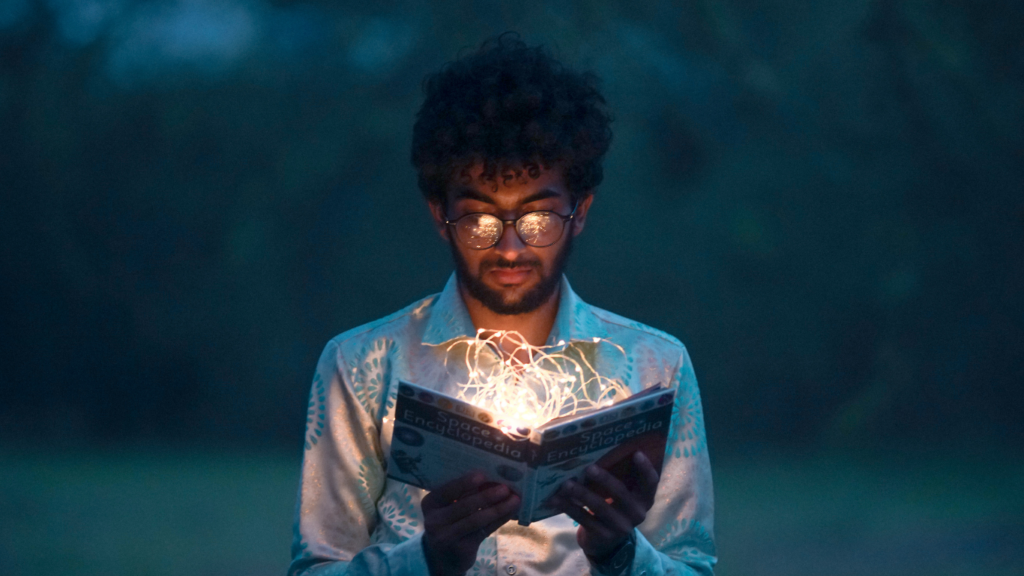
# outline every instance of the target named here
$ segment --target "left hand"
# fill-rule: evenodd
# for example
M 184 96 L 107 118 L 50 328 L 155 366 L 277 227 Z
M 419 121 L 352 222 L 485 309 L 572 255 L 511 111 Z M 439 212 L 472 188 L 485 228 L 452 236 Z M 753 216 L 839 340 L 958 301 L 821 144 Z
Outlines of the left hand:
M 652 464 L 642 452 L 636 452 L 633 457 L 634 469 L 640 480 L 632 492 L 617 478 L 602 468 L 592 465 L 586 469 L 587 486 L 571 479 L 564 482 L 550 501 L 552 505 L 578 522 L 577 541 L 586 555 L 593 559 L 598 559 L 617 549 L 631 534 L 634 528 L 645 520 L 646 514 L 653 505 L 659 477 Z M 608 494 L 610 502 L 597 493 Z

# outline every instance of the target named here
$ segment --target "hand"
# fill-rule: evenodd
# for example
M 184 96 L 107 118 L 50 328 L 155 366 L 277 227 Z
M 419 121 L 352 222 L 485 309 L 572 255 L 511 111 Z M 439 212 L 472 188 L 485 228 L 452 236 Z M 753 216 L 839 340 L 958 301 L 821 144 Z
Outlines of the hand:
M 423 546 L 431 576 L 462 575 L 473 565 L 481 542 L 510 519 L 518 509 L 521 499 L 505 485 L 484 486 L 485 476 L 479 472 L 468 474 L 447 483 L 433 491 L 423 498 L 421 503 L 425 530 Z
M 639 481 L 635 489 L 631 491 L 617 478 L 602 468 L 592 465 L 586 469 L 587 486 L 573 480 L 567 480 L 550 500 L 551 504 L 574 519 L 580 526 L 577 532 L 577 541 L 587 556 L 598 560 L 606 557 L 628 539 L 635 527 L 644 521 L 647 512 L 653 506 L 659 475 L 647 457 L 641 452 L 636 452 L 632 458 Z M 608 495 L 608 500 L 600 494 Z

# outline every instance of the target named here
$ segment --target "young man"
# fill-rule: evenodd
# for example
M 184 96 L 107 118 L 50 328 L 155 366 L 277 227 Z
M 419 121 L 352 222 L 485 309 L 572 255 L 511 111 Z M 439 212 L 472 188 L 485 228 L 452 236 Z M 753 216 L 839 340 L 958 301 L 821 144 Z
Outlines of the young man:
M 716 559 L 712 533 L 712 489 L 699 394 L 690 359 L 681 342 L 666 334 L 583 303 L 562 275 L 575 236 L 583 231 L 610 139 L 609 117 L 593 76 L 567 70 L 546 53 L 505 35 L 444 68 L 425 82 L 426 97 L 415 124 L 412 159 L 439 234 L 450 246 L 456 269 L 443 291 L 385 318 L 342 334 L 329 341 L 316 370 L 308 412 L 306 442 L 289 574 L 447 575 L 581 574 L 655 576 L 666 574 L 711 574 Z M 554 502 L 565 513 L 524 527 L 510 521 L 520 499 L 503 484 L 484 488 L 481 474 L 468 474 L 430 493 L 386 478 L 384 465 L 390 445 L 398 381 L 407 380 L 455 396 L 460 378 L 458 363 L 444 363 L 449 343 L 478 331 L 517 330 L 531 345 L 564 345 L 588 357 L 635 392 L 661 382 L 677 390 L 665 461 L 660 476 L 640 453 L 633 458 L 638 484 L 633 490 L 600 468 L 588 468 L 586 484 L 566 482 Z M 606 357 L 594 339 L 607 339 L 627 352 Z

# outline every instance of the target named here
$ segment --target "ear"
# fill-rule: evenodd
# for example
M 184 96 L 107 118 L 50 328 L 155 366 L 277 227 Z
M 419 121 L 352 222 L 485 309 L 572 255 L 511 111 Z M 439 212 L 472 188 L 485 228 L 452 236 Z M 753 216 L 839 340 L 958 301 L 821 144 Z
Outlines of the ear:
M 449 241 L 449 226 L 445 224 L 446 218 L 445 210 L 443 206 L 440 202 L 432 201 L 428 201 L 428 205 L 436 228 L 439 234 L 445 241 Z
M 587 191 L 585 196 L 578 204 L 573 220 L 573 235 L 575 236 L 581 233 L 585 225 L 587 215 L 593 199 L 592 191 Z

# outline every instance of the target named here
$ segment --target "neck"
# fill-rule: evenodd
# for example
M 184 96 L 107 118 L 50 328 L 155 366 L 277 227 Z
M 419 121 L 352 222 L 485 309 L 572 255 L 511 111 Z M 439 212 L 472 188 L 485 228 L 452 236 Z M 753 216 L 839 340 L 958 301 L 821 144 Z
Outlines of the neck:
M 555 321 L 559 306 L 560 288 L 556 289 L 546 301 L 533 311 L 514 315 L 505 315 L 496 313 L 468 294 L 460 284 L 459 290 L 475 328 L 487 331 L 516 331 L 532 346 L 543 346 L 546 342 Z

